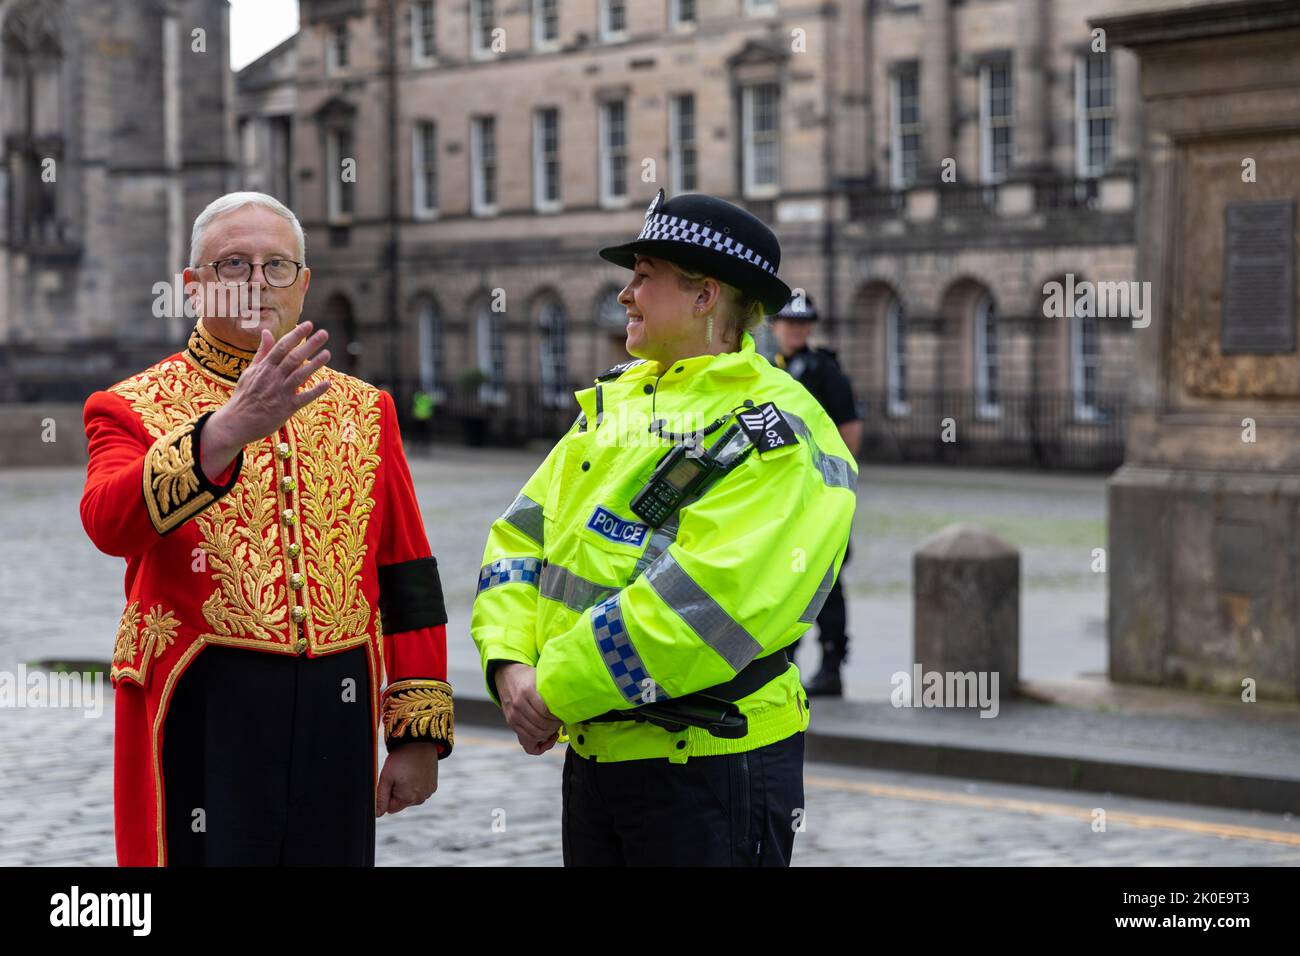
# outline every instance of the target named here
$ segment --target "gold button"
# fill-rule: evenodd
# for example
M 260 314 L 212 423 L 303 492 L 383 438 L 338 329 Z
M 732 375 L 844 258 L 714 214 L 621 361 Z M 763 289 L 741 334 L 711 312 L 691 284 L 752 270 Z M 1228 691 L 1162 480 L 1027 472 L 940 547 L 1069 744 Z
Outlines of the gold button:
M 288 556 L 292 559 L 297 559 L 301 553 L 301 546 L 295 542 L 289 545 L 288 550 Z
M 281 488 L 283 492 L 288 493 L 292 492 L 296 488 L 296 483 L 293 477 L 286 475 L 281 480 Z
M 297 653 L 300 654 L 304 653 L 307 648 L 307 639 L 299 637 L 295 643 L 295 648 Z
M 304 585 L 305 581 L 303 575 L 299 573 L 293 573 L 290 577 L 290 586 L 295 590 L 300 590 Z
M 291 613 L 292 618 L 295 623 L 302 623 L 306 618 L 306 612 L 304 607 L 297 605 L 292 608 Z
M 282 513 L 282 519 L 285 524 L 291 526 L 295 524 L 296 520 L 296 516 L 292 508 L 286 508 Z
M 284 442 L 282 442 L 277 445 L 277 454 L 280 459 L 285 460 L 290 459 L 290 448 L 288 444 Z

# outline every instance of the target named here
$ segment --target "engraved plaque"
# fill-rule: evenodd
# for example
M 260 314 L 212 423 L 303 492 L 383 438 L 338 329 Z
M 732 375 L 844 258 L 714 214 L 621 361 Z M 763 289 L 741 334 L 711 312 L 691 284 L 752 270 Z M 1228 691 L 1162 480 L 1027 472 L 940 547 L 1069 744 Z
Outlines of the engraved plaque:
M 1293 352 L 1296 348 L 1295 309 L 1295 247 L 1294 238 L 1295 200 L 1273 201 L 1228 203 L 1225 212 L 1225 260 L 1221 331 L 1221 348 L 1224 353 L 1256 353 Z

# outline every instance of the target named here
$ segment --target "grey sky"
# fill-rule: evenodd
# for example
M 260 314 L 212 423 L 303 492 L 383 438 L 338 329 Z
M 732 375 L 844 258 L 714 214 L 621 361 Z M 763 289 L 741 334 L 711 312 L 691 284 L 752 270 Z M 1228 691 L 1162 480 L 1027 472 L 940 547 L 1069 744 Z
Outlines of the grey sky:
M 296 32 L 298 25 L 298 0 L 230 0 L 231 65 L 234 70 L 240 69 Z

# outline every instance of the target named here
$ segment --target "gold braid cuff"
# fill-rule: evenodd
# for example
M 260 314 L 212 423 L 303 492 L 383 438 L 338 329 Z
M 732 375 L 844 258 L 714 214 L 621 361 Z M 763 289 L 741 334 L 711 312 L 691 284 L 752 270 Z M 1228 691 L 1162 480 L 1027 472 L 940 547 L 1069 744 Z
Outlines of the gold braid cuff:
M 145 454 L 142 475 L 142 486 L 144 501 L 152 524 L 159 535 L 165 535 L 208 507 L 233 488 L 242 466 L 242 450 L 236 458 L 235 465 L 225 486 L 219 486 L 210 481 L 202 471 L 199 461 L 199 449 L 202 428 L 212 413 L 208 412 L 191 422 L 186 422 L 158 438 Z
M 446 747 L 440 756 L 445 757 L 450 753 L 454 742 L 454 713 L 451 684 L 441 680 L 416 678 L 391 682 L 383 692 L 381 707 L 386 742 L 391 746 L 396 741 L 424 741 L 445 743 Z

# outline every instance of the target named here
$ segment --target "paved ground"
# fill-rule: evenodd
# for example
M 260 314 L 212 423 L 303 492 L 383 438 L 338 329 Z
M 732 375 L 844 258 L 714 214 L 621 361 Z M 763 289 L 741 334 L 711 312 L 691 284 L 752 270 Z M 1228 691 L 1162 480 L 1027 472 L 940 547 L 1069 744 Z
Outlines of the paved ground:
M 1072 793 L 808 765 L 808 829 L 796 841 L 797 864 L 1035 864 L 1300 863 L 1300 825 L 1291 819 Z M 939 469 L 863 468 L 852 561 L 845 572 L 855 646 L 848 676 L 850 696 L 875 700 L 888 698 L 891 673 L 911 667 L 911 555 L 923 537 L 952 521 L 972 521 L 992 528 L 1023 549 L 1022 673 L 1027 679 L 1064 680 L 1104 671 L 1104 576 L 1092 572 L 1093 549 L 1104 546 L 1104 482 L 1102 478 Z M 108 659 L 121 607 L 123 562 L 97 553 L 83 535 L 77 508 L 83 474 L 77 469 L 0 471 L 0 537 L 7 551 L 0 567 L 0 672 L 42 657 Z M 505 734 L 465 725 L 437 796 L 426 806 L 379 822 L 379 861 L 383 864 L 558 864 L 559 752 L 528 759 Z M 0 710 L 0 864 L 111 863 L 111 704 L 95 721 L 68 710 Z M 468 614 L 487 527 L 514 496 L 543 451 L 439 448 L 434 457 L 413 459 L 413 471 L 434 551 L 439 557 L 448 604 L 451 668 L 457 674 L 475 672 L 477 657 L 467 634 Z M 1094 806 L 1110 813 L 1107 832 L 1095 834 L 1090 825 Z M 504 812 L 505 832 L 493 830 L 496 809 Z M 800 661 L 816 664 L 811 648 Z
M 1300 820 L 1272 815 L 1215 810 L 1098 795 L 857 770 L 813 763 L 806 767 L 807 827 L 795 840 L 795 865 L 1300 865 Z M 524 755 L 508 732 L 466 726 L 458 736 L 456 753 L 443 763 L 439 791 L 427 804 L 378 821 L 377 862 L 381 865 L 560 865 L 561 857 L 559 822 L 562 748 L 537 758 Z M 1 715 L 0 765 L 6 769 L 0 795 L 0 865 L 112 865 L 111 715 L 89 721 L 73 710 L 13 710 Z M 1106 832 L 1093 832 L 1094 809 L 1106 810 Z
M 887 699 L 893 672 L 911 670 L 911 554 L 926 536 L 953 521 L 968 521 L 989 527 L 1023 550 L 1021 673 L 1025 679 L 1063 679 L 1105 672 L 1105 576 L 1091 571 L 1093 549 L 1105 546 L 1104 480 L 1100 477 L 925 468 L 863 467 L 852 559 L 842 574 L 850 597 L 851 656 L 846 674 L 848 695 L 864 699 Z M 122 560 L 98 554 L 82 532 L 78 510 L 83 472 L 73 468 L 0 471 L 0 539 L 5 542 L 5 559 L 0 565 L 0 669 L 19 661 L 56 657 L 108 659 L 122 606 Z M 467 633 L 469 612 L 488 525 L 504 510 L 543 455 L 543 450 L 479 450 L 440 445 L 433 457 L 413 457 L 413 472 L 432 547 L 439 560 L 449 612 L 449 657 L 453 670 L 473 670 L 479 662 Z M 798 660 L 805 670 L 816 667 L 820 652 L 807 640 Z

